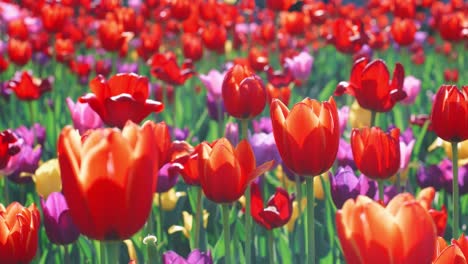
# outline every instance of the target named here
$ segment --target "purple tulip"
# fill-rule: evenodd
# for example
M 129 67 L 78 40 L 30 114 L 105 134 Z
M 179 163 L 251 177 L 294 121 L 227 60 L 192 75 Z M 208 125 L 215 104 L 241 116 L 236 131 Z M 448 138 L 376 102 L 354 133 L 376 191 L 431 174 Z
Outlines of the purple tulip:
M 167 164 L 163 165 L 159 171 L 158 176 L 158 180 L 156 188 L 156 192 L 159 193 L 163 193 L 169 191 L 177 182 L 179 178 L 178 176 L 179 176 L 176 172 L 176 171 L 171 169 L 172 164 L 170 163 L 165 163 Z
M 225 72 L 222 73 L 214 69 L 209 71 L 207 75 L 200 74 L 199 78 L 207 89 L 207 93 L 217 99 L 218 98 L 222 98 L 222 84 L 224 79 L 225 73 Z
M 406 105 L 410 105 L 414 103 L 421 89 L 421 81 L 413 76 L 408 76 L 404 78 L 403 90 L 406 92 L 407 96 L 406 98 L 400 101 L 401 103 Z
M 50 62 L 51 58 L 50 56 L 43 52 L 35 52 L 32 57 L 32 61 L 36 64 L 38 64 L 42 66 L 44 66 L 48 64 Z
M 392 199 L 399 193 L 397 188 L 395 185 L 392 185 L 384 187 L 384 204 L 387 205 L 390 201 Z M 377 191 L 374 196 L 374 200 L 379 200 L 379 194 Z M 378 183 L 374 181 L 376 184 Z
M 401 172 L 407 169 L 407 168 L 409 164 L 413 149 L 414 148 L 415 140 L 413 136 L 412 131 L 411 129 L 407 129 L 400 137 L 400 167 L 399 171 Z
M 206 97 L 206 105 L 208 109 L 208 113 L 211 119 L 215 121 L 217 121 L 221 120 L 224 116 L 225 111 L 224 104 L 222 100 L 222 97 L 217 98 L 212 95 L 208 93 Z
M 270 117 L 262 117 L 257 121 L 258 120 L 253 120 L 252 122 L 254 133 L 258 133 L 262 132 L 265 133 L 269 133 L 273 132 L 272 126 L 272 122 Z
M 186 140 L 189 135 L 190 132 L 188 128 L 184 128 L 182 129 L 178 128 L 174 128 L 171 126 L 169 126 L 169 128 L 170 134 L 174 136 L 174 140 L 177 140 L 182 141 Z
M 418 185 L 422 188 L 429 187 L 434 187 L 436 191 L 438 191 L 443 188 L 445 184 L 445 180 L 442 169 L 437 165 L 435 163 L 434 165 L 424 166 L 419 167 L 419 168 L 416 174 L 416 177 Z
M 45 128 L 38 123 L 36 123 L 29 129 L 24 126 L 20 126 L 15 130 L 15 134 L 16 134 L 24 140 L 24 143 L 32 147 L 36 144 L 38 144 L 43 145 L 45 141 L 46 136 L 46 132 Z
M 281 162 L 281 158 L 278 151 L 273 133 L 255 133 L 249 137 L 249 142 L 251 146 L 255 156 L 257 166 L 274 159 L 274 168 Z
M 135 63 L 118 62 L 117 65 L 117 72 L 120 73 L 137 73 L 139 72 L 138 65 L 135 61 Z
M 0 82 L 0 97 L 4 98 L 8 103 L 9 101 L 11 93 L 12 95 L 12 91 L 8 86 L 8 82 Z
M 346 129 L 349 116 L 349 113 L 350 109 L 348 106 L 344 106 L 340 108 L 338 112 L 339 119 L 340 133 L 343 134 L 343 133 Z
M 38 145 L 34 148 L 27 144 L 23 144 L 20 149 L 20 152 L 15 155 L 11 157 L 6 167 L 0 171 L 0 174 L 8 175 L 8 179 L 14 182 L 19 184 L 28 183 L 32 181 L 32 176 L 38 167 L 42 152 L 42 149 L 40 145 Z
M 366 195 L 372 197 L 376 194 L 377 186 L 375 181 L 370 180 L 365 176 L 361 174 L 359 178 L 358 178 L 351 167 L 347 166 L 348 167 L 340 167 L 335 175 L 330 177 L 331 192 L 332 198 L 337 208 L 341 208 L 345 202 L 347 200 L 351 198 L 355 199 L 359 195 Z
M 77 240 L 80 234 L 80 232 L 77 227 L 74 223 L 70 214 L 68 206 L 65 198 L 62 193 L 58 192 L 54 192 L 49 195 L 45 201 L 41 197 L 41 206 L 43 211 L 44 219 L 44 224 L 47 236 L 51 242 L 56 244 L 63 245 L 71 244 Z
M 82 134 L 88 130 L 103 127 L 103 123 L 102 120 L 96 112 L 86 103 L 79 103 L 81 102 L 74 103 L 71 98 L 67 97 L 66 102 L 71 115 L 74 127 Z
M 236 123 L 228 122 L 226 125 L 225 131 L 225 135 L 224 135 L 230 142 L 233 146 L 237 146 L 237 145 L 239 141 L 239 131 L 238 124 Z
M 289 68 L 294 77 L 295 78 L 301 80 L 307 80 L 310 76 L 314 60 L 314 58 L 307 52 L 303 52 L 292 58 L 286 58 L 285 64 L 285 68 Z
M 452 193 L 453 189 L 452 182 L 453 180 L 452 161 L 446 158 L 440 162 L 439 167 L 442 172 L 442 177 L 444 180 L 443 185 L 444 183 L 444 188 L 448 193 Z M 458 181 L 459 193 L 462 195 L 468 193 L 468 165 L 463 165 L 465 166 L 460 166 L 458 172 Z
M 351 146 L 346 140 L 342 139 L 340 139 L 339 146 L 336 159 L 337 161 L 338 166 L 344 167 L 349 166 L 354 169 L 357 169 L 354 159 L 352 151 Z
M 186 259 L 177 254 L 176 252 L 172 251 L 167 251 L 167 252 L 163 254 L 163 264 L 212 264 L 213 262 L 211 254 L 211 252 L 209 251 L 205 253 L 200 251 L 199 249 L 194 249 L 189 255 Z

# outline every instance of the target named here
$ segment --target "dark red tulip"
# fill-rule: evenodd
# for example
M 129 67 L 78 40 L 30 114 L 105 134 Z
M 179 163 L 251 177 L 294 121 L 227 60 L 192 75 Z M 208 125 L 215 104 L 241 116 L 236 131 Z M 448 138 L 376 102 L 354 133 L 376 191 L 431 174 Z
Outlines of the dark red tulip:
M 19 39 L 10 38 L 8 41 L 7 51 L 10 59 L 13 63 L 19 66 L 23 66 L 28 63 L 31 58 L 32 54 L 32 47 L 30 43 L 31 42 L 18 40 Z
M 394 1 L 394 9 L 393 13 L 395 17 L 405 18 L 409 18 L 411 19 L 415 17 L 416 11 L 416 1 L 414 0 L 397 0 L 399 1 Z
M 171 2 L 170 7 L 170 13 L 172 17 L 178 20 L 182 21 L 186 19 L 190 16 L 191 12 L 191 6 L 193 3 L 189 0 L 176 0 Z
M 183 85 L 187 79 L 188 79 L 194 74 L 193 65 L 190 60 L 184 61 L 181 67 L 178 66 L 175 53 L 170 52 L 160 53 L 154 54 L 150 60 L 151 70 L 152 75 L 168 84 L 175 85 Z
M 459 73 L 457 68 L 452 69 L 448 69 L 448 68 L 444 70 L 444 78 L 445 82 L 451 82 L 455 83 L 458 82 L 459 77 Z
M 270 66 L 268 66 L 266 70 L 267 78 L 268 82 L 272 84 L 273 86 L 278 87 L 282 87 L 289 86 L 289 84 L 293 82 L 295 79 L 292 73 L 291 69 L 287 68 L 287 67 L 283 69 L 283 71 L 279 70 L 275 70 Z
M 44 93 L 51 91 L 52 87 L 52 82 L 51 78 L 41 79 L 34 77 L 27 71 L 23 71 L 19 77 L 18 75 L 18 79 L 15 78 L 8 83 L 8 87 L 13 90 L 16 95 L 20 100 L 29 101 L 36 100 L 40 98 Z
M 413 43 L 415 38 L 415 34 L 417 30 L 416 26 L 413 20 L 411 19 L 403 19 L 395 18 L 392 25 L 391 30 L 392 35 L 394 40 L 401 46 L 405 46 L 409 45 Z
M 347 93 L 355 97 L 361 107 L 372 111 L 381 112 L 389 112 L 397 102 L 407 97 L 403 89 L 404 73 L 404 67 L 399 63 L 396 64 L 393 75 L 393 79 L 390 81 L 389 71 L 384 61 L 379 59 L 368 63 L 368 58 L 361 58 L 355 62 L 352 69 L 349 83 L 347 82 L 340 82 L 334 95 L 340 95 L 344 93 Z
M 432 107 L 431 118 L 432 129 L 438 136 L 446 141 L 455 142 L 460 142 L 468 139 L 468 86 L 463 86 L 461 92 L 456 85 L 442 85 L 439 89 L 435 96 L 434 102 Z
M 338 114 L 337 108 L 334 100 L 331 96 L 329 100 L 321 103 L 313 99 L 307 98 L 296 104 L 290 110 L 280 101 L 276 99 L 271 103 L 270 112 L 275 140 L 280 154 L 283 161 L 287 167 L 296 173 L 302 176 L 317 176 L 329 170 L 335 160 L 338 151 L 340 132 Z
M 16 136 L 12 131 L 8 130 L 3 130 L 5 131 L 0 132 L 0 169 L 1 169 L 5 168 L 8 163 L 9 159 L 20 151 L 20 149 L 19 145 L 15 144 L 18 140 Z
M 269 230 L 275 228 L 284 226 L 288 222 L 291 217 L 292 213 L 292 203 L 294 199 L 294 196 L 288 194 L 288 192 L 282 188 L 278 187 L 276 190 L 275 194 L 270 197 L 266 205 L 264 206 L 263 197 L 258 184 L 254 183 L 251 186 L 251 214 L 253 219 L 260 225 Z
M 266 7 L 274 11 L 285 11 L 293 4 L 293 0 L 266 0 L 265 3 Z
M 268 55 L 266 51 L 255 48 L 251 48 L 248 55 L 249 66 L 255 71 L 259 72 L 264 70 L 265 68 L 269 63 Z
M 355 163 L 361 173 L 372 179 L 386 179 L 394 175 L 400 167 L 400 149 L 399 136 L 400 132 L 398 128 L 392 129 L 389 133 L 385 133 L 380 127 L 366 127 L 361 129 L 353 129 L 351 135 L 351 146 Z
M 3 56 L 0 56 L 0 74 L 4 72 L 8 69 L 9 63 Z
M 163 103 L 148 99 L 149 95 L 149 84 L 147 78 L 133 73 L 123 73 L 112 76 L 108 81 L 102 76 L 98 76 L 90 82 L 90 88 L 93 93 L 89 93 L 78 100 L 83 103 L 88 103 L 93 110 L 100 116 L 104 123 L 110 126 L 115 126 L 122 128 L 128 120 L 139 123 L 148 116 L 152 112 L 158 113 L 164 109 Z
M 228 70 L 223 81 L 222 88 L 222 95 L 225 109 L 228 114 L 239 119 L 252 118 L 260 114 L 263 110 L 266 104 L 266 91 L 262 81 L 259 76 L 255 75 L 249 68 L 237 64 Z

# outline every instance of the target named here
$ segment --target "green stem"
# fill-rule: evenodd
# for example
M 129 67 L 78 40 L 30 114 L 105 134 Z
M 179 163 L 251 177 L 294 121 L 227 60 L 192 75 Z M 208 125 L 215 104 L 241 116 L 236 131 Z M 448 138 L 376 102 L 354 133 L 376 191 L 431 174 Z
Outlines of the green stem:
M 295 179 L 296 188 L 297 196 L 298 206 L 299 216 L 298 220 L 300 220 L 301 219 L 302 211 L 301 203 L 302 199 L 302 185 L 300 181 L 300 176 L 297 174 L 294 175 Z M 285 175 L 284 177 L 286 177 Z
M 9 183 L 7 178 L 6 177 L 6 176 L 1 177 L 4 179 L 2 179 L 4 182 L 4 199 L 5 205 L 8 205 L 10 202 L 10 198 Z
M 229 204 L 222 204 L 222 214 L 223 222 L 224 236 L 225 256 L 225 264 L 230 264 L 232 263 L 231 259 L 230 244 L 230 235 L 229 216 Z
M 224 123 L 224 114 L 222 109 L 223 105 L 223 104 L 222 100 L 217 100 L 216 102 L 218 105 L 218 109 L 217 107 L 218 113 L 218 137 L 220 138 L 224 136 L 224 132 L 225 128 Z
M 300 181 L 300 176 L 297 174 L 294 175 L 295 179 L 296 188 L 297 196 L 297 203 L 298 207 L 299 215 L 297 219 L 297 224 L 296 228 L 300 228 L 303 222 L 302 219 L 302 185 Z M 303 238 L 303 234 L 300 232 L 295 232 L 296 236 L 296 240 L 298 241 L 299 245 L 299 249 L 300 259 L 303 260 L 304 246 Z M 287 178 L 284 174 L 283 179 Z
M 308 224 L 307 222 L 308 232 L 308 239 L 307 264 L 315 264 L 315 228 L 314 205 L 314 178 L 310 176 L 306 177 L 307 195 L 307 218 Z
M 202 189 L 199 187 L 197 187 L 197 206 L 195 218 L 195 225 L 194 244 L 194 249 L 198 249 L 199 248 L 199 244 L 200 230 L 202 224 L 201 219 L 203 207 L 202 209 Z
M 159 259 L 157 245 L 157 238 L 154 236 L 148 236 L 143 239 L 143 244 L 147 245 L 146 246 L 147 254 L 147 263 L 159 263 Z
M 454 238 L 458 238 L 459 234 L 459 197 L 458 174 L 458 142 L 451 142 L 452 150 L 452 160 L 453 178 L 452 187 L 453 191 L 452 192 L 453 214 L 453 232 L 452 237 Z
M 384 201 L 384 184 L 383 180 L 379 180 L 378 182 L 379 196 L 379 201 L 380 199 L 383 203 Z
M 32 106 L 33 102 L 31 100 L 29 103 L 28 101 L 28 105 L 30 116 L 30 121 L 31 127 L 34 123 L 34 115 L 33 104 Z
M 371 111 L 371 127 L 375 126 L 376 119 L 377 113 L 376 111 Z
M 252 228 L 251 205 L 251 201 L 250 184 L 249 182 L 247 188 L 245 192 L 246 202 L 245 225 L 246 238 L 245 243 L 245 254 L 246 264 L 250 264 L 251 262 L 251 258 L 252 252 L 251 248 L 252 232 Z M 242 119 L 240 120 L 241 132 L 241 140 L 246 139 L 247 139 L 247 135 L 248 125 L 249 119 Z
M 63 246 L 64 250 L 64 257 L 63 259 L 64 263 L 71 263 L 70 255 L 69 254 L 68 245 L 65 245 Z
M 400 193 L 401 189 L 401 173 L 399 172 L 397 172 L 396 177 L 395 185 L 397 189 L 397 192 Z
M 269 230 L 267 231 L 268 235 L 268 251 L 269 257 L 268 255 L 269 261 L 269 263 L 276 263 L 275 258 L 274 241 L 274 235 L 273 230 Z
M 164 221 L 162 205 L 162 197 L 161 193 L 159 194 L 158 195 L 158 204 L 159 202 L 158 213 L 159 221 L 157 221 L 157 236 L 158 240 L 163 241 L 164 241 L 163 234 L 163 227 Z

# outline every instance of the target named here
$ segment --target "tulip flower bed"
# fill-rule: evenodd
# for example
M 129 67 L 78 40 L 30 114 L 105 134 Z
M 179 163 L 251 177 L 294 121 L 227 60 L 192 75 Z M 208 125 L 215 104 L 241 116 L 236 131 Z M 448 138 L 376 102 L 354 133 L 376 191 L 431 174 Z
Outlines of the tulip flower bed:
M 467 60 L 468 38 L 468 5 L 463 0 L 368 1 L 362 6 L 335 1 L 253 0 L 227 1 L 205 0 L 89 1 L 24 1 L 0 1 L 0 263 L 8 263 L 319 263 L 466 263 L 468 256 L 468 90 Z

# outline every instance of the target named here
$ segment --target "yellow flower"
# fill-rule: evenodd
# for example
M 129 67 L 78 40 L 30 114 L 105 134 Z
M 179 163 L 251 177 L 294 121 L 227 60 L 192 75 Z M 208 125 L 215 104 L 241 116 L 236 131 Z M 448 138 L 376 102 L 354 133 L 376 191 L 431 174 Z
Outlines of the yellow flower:
M 314 177 L 314 194 L 315 198 L 319 200 L 323 200 L 325 196 L 324 192 L 324 188 L 323 188 L 321 179 L 319 178 L 322 177 L 323 177 L 324 182 L 328 182 L 329 179 L 328 172 L 325 172 L 319 177 Z
M 186 238 L 190 238 L 190 233 L 192 229 L 193 217 L 193 216 L 186 211 L 182 211 L 184 226 L 171 225 L 173 226 L 169 227 L 168 232 L 170 234 L 172 234 L 176 232 L 183 232 L 183 233 Z M 203 227 L 206 228 L 207 226 L 209 214 L 206 210 L 203 210 Z
M 171 188 L 170 190 L 161 194 L 155 193 L 153 201 L 155 205 L 159 207 L 159 195 L 161 195 L 161 199 L 162 207 L 161 205 L 162 210 L 167 211 L 173 211 L 176 206 L 177 202 L 179 198 L 184 196 L 187 194 L 184 192 L 176 192 L 174 188 Z
M 438 147 L 442 147 L 444 150 L 447 156 L 451 161 L 452 159 L 452 150 L 451 143 L 443 140 L 440 138 L 438 138 L 429 146 L 428 151 L 432 151 Z M 459 161 L 458 159 L 459 166 L 463 166 L 467 164 L 468 164 L 468 140 L 458 143 L 458 155 Z
M 354 128 L 369 127 L 371 122 L 371 111 L 368 110 L 361 107 L 360 106 L 357 102 L 358 101 L 354 101 L 351 107 L 349 115 L 349 121 L 352 128 Z
M 293 211 L 290 219 L 286 225 L 286 227 L 289 232 L 293 232 L 294 230 L 296 220 L 300 217 L 299 210 L 298 201 L 293 201 Z M 307 200 L 304 196 L 301 201 L 301 210 L 302 214 L 303 214 L 307 204 Z
M 53 192 L 60 192 L 62 187 L 61 179 L 60 170 L 58 159 L 52 159 L 48 161 L 41 164 L 33 176 L 33 179 L 35 183 L 37 193 L 42 196 L 45 200 L 49 194 Z

